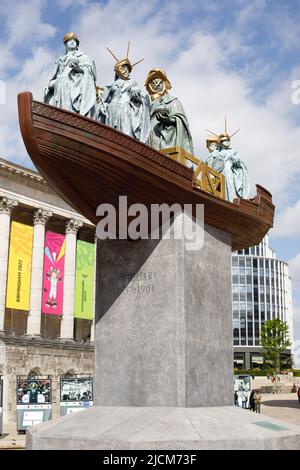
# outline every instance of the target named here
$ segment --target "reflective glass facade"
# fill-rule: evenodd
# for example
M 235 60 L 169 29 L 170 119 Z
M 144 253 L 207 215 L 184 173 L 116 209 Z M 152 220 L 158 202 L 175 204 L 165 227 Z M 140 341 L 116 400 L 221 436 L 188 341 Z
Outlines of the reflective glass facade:
M 266 320 L 273 319 L 278 317 L 288 323 L 291 341 L 293 337 L 291 289 L 291 281 L 288 270 L 288 263 L 277 259 L 276 254 L 268 245 L 268 237 L 265 237 L 261 243 L 257 246 L 235 252 L 232 255 L 232 293 L 233 325 L 233 337 L 234 349 L 241 353 L 244 348 L 249 351 L 250 349 L 259 351 L 259 340 L 261 327 Z

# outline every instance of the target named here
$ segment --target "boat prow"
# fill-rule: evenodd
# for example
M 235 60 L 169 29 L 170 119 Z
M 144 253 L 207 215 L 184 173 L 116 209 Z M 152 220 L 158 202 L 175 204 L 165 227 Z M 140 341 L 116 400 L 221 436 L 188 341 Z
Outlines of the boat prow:
M 194 172 L 178 162 L 140 142 L 106 125 L 74 113 L 33 100 L 30 92 L 18 94 L 19 123 L 22 135 L 28 153 L 34 164 L 49 183 L 71 206 L 96 225 L 99 220 L 95 212 L 101 203 L 109 203 L 119 208 L 119 196 L 127 196 L 128 204 L 141 203 L 150 208 L 151 204 L 204 204 L 204 213 L 205 223 L 230 233 L 233 251 L 258 244 L 273 225 L 274 211 L 271 194 L 261 186 L 257 185 L 257 195 L 252 199 L 247 200 L 238 198 L 232 203 L 193 186 Z

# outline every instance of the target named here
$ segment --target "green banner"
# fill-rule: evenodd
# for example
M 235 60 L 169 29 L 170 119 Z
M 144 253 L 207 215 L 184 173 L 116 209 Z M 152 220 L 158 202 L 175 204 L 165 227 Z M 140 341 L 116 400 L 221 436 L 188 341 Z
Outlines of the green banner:
M 95 244 L 77 240 L 76 267 L 75 297 L 74 317 L 88 320 L 92 320 L 94 316 L 94 270 L 95 248 Z

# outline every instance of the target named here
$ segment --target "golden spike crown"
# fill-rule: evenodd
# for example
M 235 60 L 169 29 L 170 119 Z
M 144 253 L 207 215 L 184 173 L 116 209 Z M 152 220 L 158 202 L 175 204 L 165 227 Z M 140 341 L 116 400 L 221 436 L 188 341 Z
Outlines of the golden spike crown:
M 73 32 L 70 32 L 65 34 L 63 39 L 64 45 L 68 40 L 73 39 L 75 39 L 78 45 L 80 44 L 80 41 L 78 36 Z
M 225 115 L 225 120 L 224 133 L 218 134 L 208 129 L 205 130 L 209 132 L 211 132 L 209 133 L 218 138 L 216 139 L 220 142 L 227 140 L 231 140 L 231 138 L 241 129 L 236 130 L 233 134 L 230 135 L 227 131 L 227 119 Z M 210 141 L 213 141 L 212 137 Z M 206 140 L 208 143 L 208 138 Z
M 128 58 L 130 46 L 130 42 L 129 40 L 126 55 L 127 56 L 123 59 L 118 59 L 116 55 L 107 47 L 107 49 L 114 58 L 116 61 L 115 68 L 114 66 L 114 71 L 124 80 L 129 78 L 130 77 L 125 77 L 124 74 L 122 67 L 125 65 L 127 65 L 129 69 L 130 74 L 134 66 L 143 61 L 145 59 L 142 59 L 132 64 Z
M 209 135 L 207 135 L 206 140 L 207 144 L 213 142 L 218 142 L 218 136 L 216 135 L 212 135 L 212 133 Z M 210 132 L 209 130 L 208 132 Z
M 222 133 L 224 134 L 220 134 L 219 137 L 219 142 L 222 142 L 228 140 L 230 141 L 230 135 L 227 133 Z
M 172 88 L 172 86 L 164 70 L 160 68 L 154 68 L 149 71 L 145 81 L 145 86 L 148 92 L 152 99 L 156 99 L 159 96 L 163 96 L 168 90 Z M 161 91 L 157 91 L 150 82 L 156 77 L 161 79 L 163 83 L 163 88 Z

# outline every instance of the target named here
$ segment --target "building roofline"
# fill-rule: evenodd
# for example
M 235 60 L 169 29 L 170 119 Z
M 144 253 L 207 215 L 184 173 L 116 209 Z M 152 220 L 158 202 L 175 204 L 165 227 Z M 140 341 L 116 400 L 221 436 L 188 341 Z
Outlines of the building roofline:
M 8 174 L 12 174 L 38 181 L 39 182 L 47 185 L 47 182 L 39 172 L 35 170 L 32 170 L 23 166 L 4 159 L 0 157 L 0 168 L 5 171 L 7 171 Z

